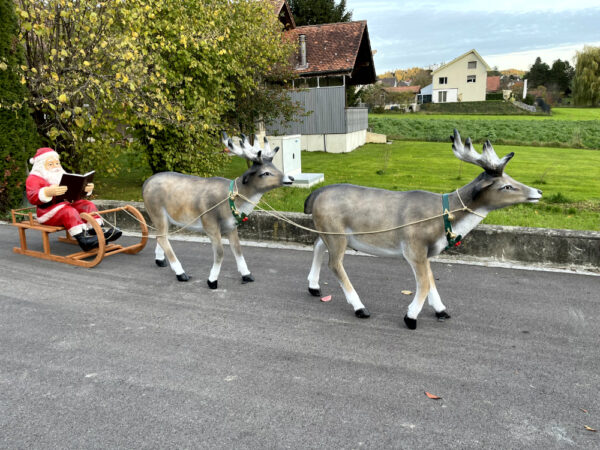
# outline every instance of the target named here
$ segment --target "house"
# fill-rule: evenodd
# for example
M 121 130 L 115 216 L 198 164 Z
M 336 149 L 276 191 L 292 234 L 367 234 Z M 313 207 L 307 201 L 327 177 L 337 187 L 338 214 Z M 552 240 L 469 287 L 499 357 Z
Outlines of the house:
M 499 76 L 489 76 L 487 77 L 486 88 L 486 92 L 489 93 L 499 92 L 501 89 L 500 90 L 500 85 L 501 77 Z
M 487 78 L 487 72 L 491 69 L 476 50 L 472 49 L 450 62 L 439 67 L 432 72 L 433 81 L 432 84 L 432 102 L 437 103 L 465 101 L 485 101 L 486 96 Z
M 301 149 L 310 151 L 349 152 L 362 145 L 366 142 L 368 122 L 368 108 L 349 107 L 346 103 L 346 90 L 360 86 L 375 83 L 376 77 L 367 25 L 367 21 L 361 21 L 296 27 L 292 17 L 288 17 L 289 7 L 286 0 L 272 2 L 285 29 L 284 36 L 297 44 L 297 52 L 292 66 L 298 78 L 293 85 L 297 88 L 289 92 L 292 100 L 301 105 L 308 114 L 300 114 L 295 122 L 289 123 L 276 122 L 266 126 L 266 135 L 273 136 L 301 135 Z
M 397 86 L 395 87 L 385 87 L 384 90 L 390 94 L 403 94 L 404 101 L 400 102 L 396 102 L 393 100 L 390 102 L 385 104 L 385 109 L 404 109 L 409 110 L 414 103 L 417 103 L 417 95 L 420 90 L 420 86 Z M 413 108 L 414 111 L 414 105 Z

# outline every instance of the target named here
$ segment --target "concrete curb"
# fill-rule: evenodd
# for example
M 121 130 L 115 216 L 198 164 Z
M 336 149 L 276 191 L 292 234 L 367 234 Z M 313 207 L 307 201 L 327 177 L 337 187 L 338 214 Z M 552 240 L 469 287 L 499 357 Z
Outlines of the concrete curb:
M 443 255 L 463 259 L 467 257 L 482 258 L 495 261 L 540 264 L 550 264 L 568 268 L 575 267 L 594 272 L 600 272 L 600 232 L 547 229 L 486 225 L 478 225 L 464 240 L 461 246 L 447 251 Z M 265 212 L 257 211 L 250 215 L 250 220 L 238 228 L 241 240 L 272 241 L 312 245 L 315 239 L 314 234 L 295 227 L 275 218 Z M 122 211 L 106 217 L 108 221 L 127 231 L 139 231 L 139 226 L 132 217 Z M 142 202 L 125 202 L 106 200 L 94 200 L 99 209 L 115 208 L 125 204 L 132 204 L 149 220 Z M 286 217 L 304 226 L 312 228 L 313 224 L 310 216 L 302 213 L 281 213 Z M 199 235 L 183 230 L 182 235 Z

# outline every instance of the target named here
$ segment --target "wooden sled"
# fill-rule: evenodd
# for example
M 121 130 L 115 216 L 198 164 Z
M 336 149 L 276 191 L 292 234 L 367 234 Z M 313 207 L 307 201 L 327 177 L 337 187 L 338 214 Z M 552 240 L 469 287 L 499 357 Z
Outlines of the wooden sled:
M 64 227 L 52 226 L 40 224 L 34 216 L 35 207 L 11 210 L 12 218 L 12 226 L 19 227 L 20 247 L 14 247 L 13 252 L 34 257 L 88 268 L 93 267 L 100 263 L 104 257 L 119 253 L 136 254 L 144 248 L 148 239 L 148 229 L 144 217 L 136 208 L 130 205 L 122 207 L 90 213 L 80 213 L 81 218 L 93 227 L 98 239 L 98 247 L 89 251 L 81 251 L 65 256 L 51 254 L 49 234 L 65 230 L 67 237 L 59 237 L 58 241 L 78 245 L 77 241 L 71 237 Z M 106 243 L 102 229 L 93 216 L 105 214 L 122 210 L 123 208 L 136 217 L 141 226 L 142 237 L 139 243 L 124 247 L 118 244 Z M 26 232 L 30 229 L 42 232 L 43 252 L 29 249 L 27 245 Z M 26 218 L 18 222 L 17 218 Z

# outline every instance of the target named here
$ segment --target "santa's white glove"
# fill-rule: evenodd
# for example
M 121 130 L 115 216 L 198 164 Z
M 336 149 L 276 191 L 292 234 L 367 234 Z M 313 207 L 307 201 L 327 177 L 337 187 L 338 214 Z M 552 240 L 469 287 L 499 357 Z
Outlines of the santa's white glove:
M 64 194 L 67 190 L 67 186 L 52 185 L 45 188 L 44 187 L 43 193 L 45 197 L 49 197 L 49 198 L 60 195 Z

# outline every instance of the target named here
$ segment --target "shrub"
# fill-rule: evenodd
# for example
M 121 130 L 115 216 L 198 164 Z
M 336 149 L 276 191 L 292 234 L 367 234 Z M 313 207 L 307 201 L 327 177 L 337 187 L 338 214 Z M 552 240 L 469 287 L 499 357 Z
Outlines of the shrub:
M 34 153 L 39 141 L 35 126 L 27 107 L 22 105 L 27 93 L 26 88 L 21 84 L 15 68 L 22 64 L 23 60 L 22 49 L 18 42 L 17 35 L 17 22 L 13 0 L 0 0 L 0 156 L 0 212 L 4 212 L 11 208 L 17 207 L 22 204 L 28 159 Z

